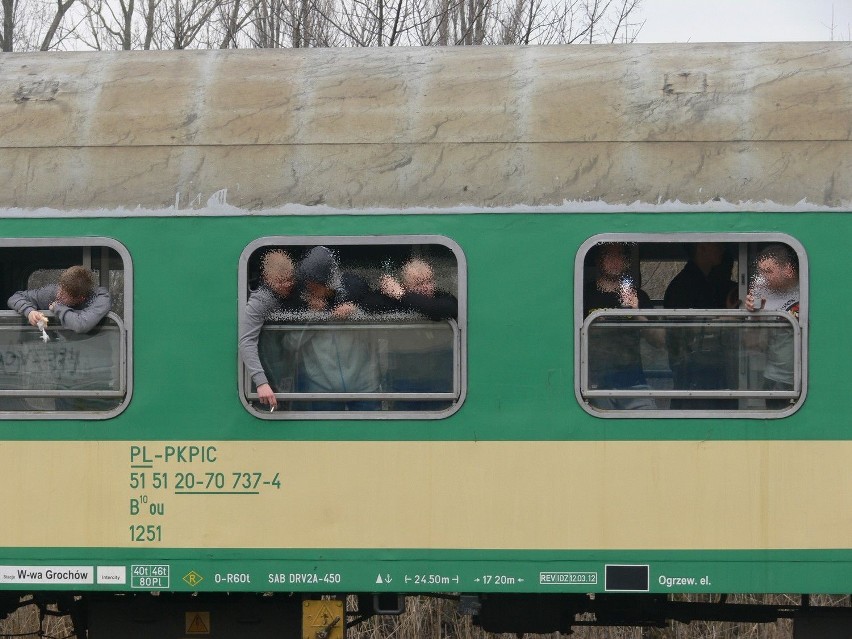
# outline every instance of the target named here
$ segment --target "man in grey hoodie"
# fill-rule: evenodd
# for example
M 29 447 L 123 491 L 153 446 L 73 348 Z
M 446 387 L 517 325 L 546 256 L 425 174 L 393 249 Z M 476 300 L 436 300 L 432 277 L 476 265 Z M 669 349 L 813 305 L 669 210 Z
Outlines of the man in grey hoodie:
M 111 297 L 107 288 L 95 285 L 94 273 L 83 265 L 75 265 L 62 272 L 57 283 L 14 293 L 8 300 L 8 307 L 26 318 L 30 325 L 44 329 L 54 320 L 78 336 L 66 335 L 62 343 L 79 342 L 75 350 L 80 368 L 72 374 L 60 367 L 55 370 L 38 372 L 31 370 L 21 378 L 24 387 L 30 389 L 82 390 L 92 385 L 109 384 L 115 380 L 111 377 L 115 370 L 110 364 L 112 357 L 108 339 L 98 338 L 90 341 L 89 335 L 111 310 Z M 32 398 L 24 399 L 7 398 L 2 402 L 5 410 L 57 410 L 94 411 L 107 410 L 117 405 L 114 400 L 94 398 Z M 56 319 L 51 320 L 43 311 L 51 311 Z
M 244 313 L 241 317 L 239 348 L 240 355 L 257 389 L 260 403 L 269 406 L 272 411 L 277 407 L 277 399 L 261 363 L 258 346 L 262 328 L 269 315 L 285 306 L 290 298 L 295 286 L 295 269 L 291 258 L 285 251 L 275 249 L 268 252 L 263 256 L 261 263 L 261 282 L 257 289 L 251 292 Z
M 107 315 L 111 307 L 111 298 L 108 290 L 103 287 L 95 287 L 92 270 L 80 265 L 67 268 L 60 276 L 58 283 L 31 290 L 18 291 L 8 299 L 8 307 L 24 316 L 32 326 L 38 326 L 39 322 L 48 323 L 48 317 L 44 315 L 43 310 L 51 310 L 62 326 L 78 333 L 88 333 Z
M 380 391 L 378 359 L 374 343 L 366 330 L 317 330 L 309 328 L 287 334 L 297 352 L 301 363 L 299 390 L 308 393 L 368 393 Z M 311 319 L 322 321 L 343 321 L 353 317 L 363 310 L 370 310 L 370 299 L 373 295 L 360 278 L 351 274 L 341 274 L 337 259 L 328 247 L 318 246 L 310 249 L 297 267 L 302 299 L 306 305 Z M 315 401 L 309 408 L 313 410 L 378 410 L 382 407 L 378 401 Z

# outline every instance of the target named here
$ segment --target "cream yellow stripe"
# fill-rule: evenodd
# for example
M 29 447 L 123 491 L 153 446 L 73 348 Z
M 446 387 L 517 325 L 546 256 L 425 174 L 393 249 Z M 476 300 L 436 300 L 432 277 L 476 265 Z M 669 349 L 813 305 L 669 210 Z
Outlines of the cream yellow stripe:
M 138 442 L 0 442 L 0 498 L 4 521 L 0 535 L 0 546 L 379 548 L 586 549 L 718 549 L 849 548 L 852 544 L 852 442 L 652 442 L 183 442 L 179 445 L 214 446 L 215 462 L 182 461 L 155 459 L 149 469 L 131 469 L 130 448 Z M 175 495 L 178 473 L 193 473 L 196 491 L 203 489 L 209 473 L 229 490 L 241 472 L 262 473 L 262 482 L 279 473 L 281 488 L 258 485 L 259 494 Z M 162 542 L 132 542 L 130 525 L 161 525 Z M 145 455 L 151 459 L 176 442 L 146 442 Z M 153 472 L 168 473 L 169 489 L 152 488 Z M 130 489 L 130 472 L 145 473 L 145 488 Z M 162 506 L 164 515 L 150 515 L 151 505 Z M 140 513 L 130 512 L 134 498 Z

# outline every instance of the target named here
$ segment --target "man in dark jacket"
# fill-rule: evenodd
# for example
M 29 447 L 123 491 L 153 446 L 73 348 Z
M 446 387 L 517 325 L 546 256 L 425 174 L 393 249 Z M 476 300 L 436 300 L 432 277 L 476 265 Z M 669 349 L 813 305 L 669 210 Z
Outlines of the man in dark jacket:
M 589 331 L 589 385 L 594 390 L 649 390 L 641 355 L 640 342 L 643 332 L 639 325 L 647 319 L 642 315 L 631 318 L 637 322 L 635 326 L 604 330 L 599 326 Z M 611 309 L 641 309 L 652 308 L 652 303 L 646 292 L 639 288 L 630 276 L 630 259 L 626 245 L 619 243 L 602 243 L 597 248 L 597 277 L 584 288 L 584 318 L 598 310 Z M 590 405 L 603 409 L 634 410 L 653 409 L 657 406 L 651 397 L 638 396 L 634 397 L 606 397 L 594 398 L 589 401 Z M 645 337 L 655 343 L 660 340 L 655 329 L 643 331 Z
M 434 272 L 431 266 L 425 261 L 418 259 L 412 259 L 405 263 L 401 270 L 401 282 L 386 274 L 381 278 L 380 287 L 383 294 L 399 302 L 402 309 L 415 311 L 434 321 L 445 319 L 456 319 L 458 314 L 458 303 L 456 297 L 448 293 L 437 290 Z
M 434 269 L 426 262 L 417 258 L 407 261 L 402 267 L 399 281 L 388 274 L 381 277 L 380 291 L 391 300 L 395 310 L 413 311 L 435 322 L 450 319 L 458 319 L 458 302 L 456 297 L 449 293 L 437 290 Z M 453 351 L 433 344 L 430 348 L 413 350 L 410 354 L 398 353 L 398 364 L 391 388 L 393 392 L 412 393 L 445 392 L 451 389 L 453 364 Z M 442 410 L 450 406 L 452 402 L 442 401 L 415 401 L 407 400 L 394 402 L 394 409 L 404 411 L 429 411 Z
M 719 328 L 697 325 L 693 328 L 678 328 L 667 332 L 667 343 L 674 390 L 717 390 L 731 387 L 726 364 L 728 350 L 723 342 L 724 334 Z M 725 308 L 730 281 L 730 265 L 727 274 L 719 274 L 725 257 L 725 248 L 723 244 L 710 242 L 700 242 L 689 246 L 689 259 L 681 271 L 673 279 L 667 288 L 664 297 L 664 307 L 671 309 L 716 309 Z M 670 408 L 677 410 L 729 410 L 737 408 L 737 400 L 717 398 L 672 398 Z M 698 324 L 706 324 L 708 317 L 694 318 Z

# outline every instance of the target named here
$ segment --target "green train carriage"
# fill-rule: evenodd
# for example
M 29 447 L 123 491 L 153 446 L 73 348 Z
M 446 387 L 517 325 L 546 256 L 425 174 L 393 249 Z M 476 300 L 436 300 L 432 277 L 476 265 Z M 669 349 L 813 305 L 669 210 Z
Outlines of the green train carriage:
M 13 312 L 4 313 L 4 386 L 0 391 L 4 513 L 0 587 L 9 610 L 24 592 L 61 601 L 94 636 L 196 633 L 241 635 L 248 605 L 255 636 L 278 636 L 270 617 L 307 636 L 345 631 L 344 593 L 357 594 L 361 615 L 400 613 L 406 593 L 453 594 L 487 631 L 566 632 L 587 611 L 601 624 L 658 624 L 667 619 L 796 617 L 799 635 L 849 632 L 848 609 L 685 604 L 670 597 L 680 593 L 840 593 L 849 591 L 849 438 L 841 406 L 846 366 L 843 331 L 849 140 L 838 121 L 850 102 L 848 45 L 725 45 L 723 52 L 740 54 L 720 64 L 715 46 L 376 52 L 326 52 L 100 56 L 7 56 L 0 63 L 7 128 L 2 149 L 8 175 L 0 253 L 5 296 L 74 263 L 87 263 L 113 294 L 113 313 L 94 337 L 73 339 L 54 327 L 49 346 Z M 723 410 L 672 410 L 670 400 L 690 397 L 672 386 L 664 351 L 645 350 L 653 410 L 601 410 L 585 381 L 588 331 L 630 329 L 634 314 L 583 315 L 583 290 L 593 275 L 593 251 L 603 242 L 626 242 L 643 287 L 662 292 L 690 243 L 724 243 L 740 297 L 749 289 L 756 253 L 768 244 L 783 242 L 798 255 L 801 298 L 798 318 L 733 311 L 664 312 L 657 292 L 644 329 L 674 331 L 707 326 L 732 338 L 765 330 L 785 333 L 795 342 L 796 381 L 787 409 L 768 409 L 756 351 L 736 341 L 729 358 L 738 386 L 702 394 L 734 402 Z M 350 393 L 327 398 L 342 408 L 313 412 L 296 385 L 280 391 L 281 410 L 259 410 L 237 354 L 238 324 L 263 251 L 282 246 L 295 255 L 320 244 L 334 248 L 344 267 L 375 283 L 383 268 L 417 255 L 433 261 L 440 286 L 459 298 L 458 318 L 444 322 L 375 317 L 317 330 L 370 332 L 384 383 L 369 411 L 345 410 Z M 598 116 L 621 105 L 622 118 L 593 136 L 587 110 L 571 110 L 572 84 L 589 87 L 591 59 L 621 72 L 618 87 L 601 75 Z M 399 392 L 389 373 L 422 373 L 429 353 L 441 355 L 435 388 Z M 683 69 L 702 69 L 717 94 L 708 97 L 675 79 Z M 775 205 L 702 204 L 704 189 L 727 200 L 748 199 L 755 189 Z M 161 82 L 142 97 L 135 71 L 156 68 Z M 659 123 L 634 106 L 657 100 L 674 120 Z M 195 85 L 173 79 L 186 64 L 206 69 Z M 441 96 L 467 83 L 473 88 L 450 105 Z M 804 90 L 814 97 L 809 118 L 799 114 Z M 288 323 L 265 328 L 273 347 Z M 628 185 L 646 205 L 621 200 Z M 654 205 L 663 192 L 683 204 Z M 742 60 L 772 60 L 744 71 Z M 605 202 L 568 204 L 592 194 Z M 674 83 L 657 87 L 661 68 Z

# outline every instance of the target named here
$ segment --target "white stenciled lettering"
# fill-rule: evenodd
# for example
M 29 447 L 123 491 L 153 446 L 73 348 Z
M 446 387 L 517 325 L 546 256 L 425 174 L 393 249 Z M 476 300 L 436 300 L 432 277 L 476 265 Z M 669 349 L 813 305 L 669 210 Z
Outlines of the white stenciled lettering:
M 697 580 L 693 577 L 669 577 L 661 574 L 658 580 L 659 584 L 668 588 L 671 588 L 675 586 L 691 586 L 695 585 Z

